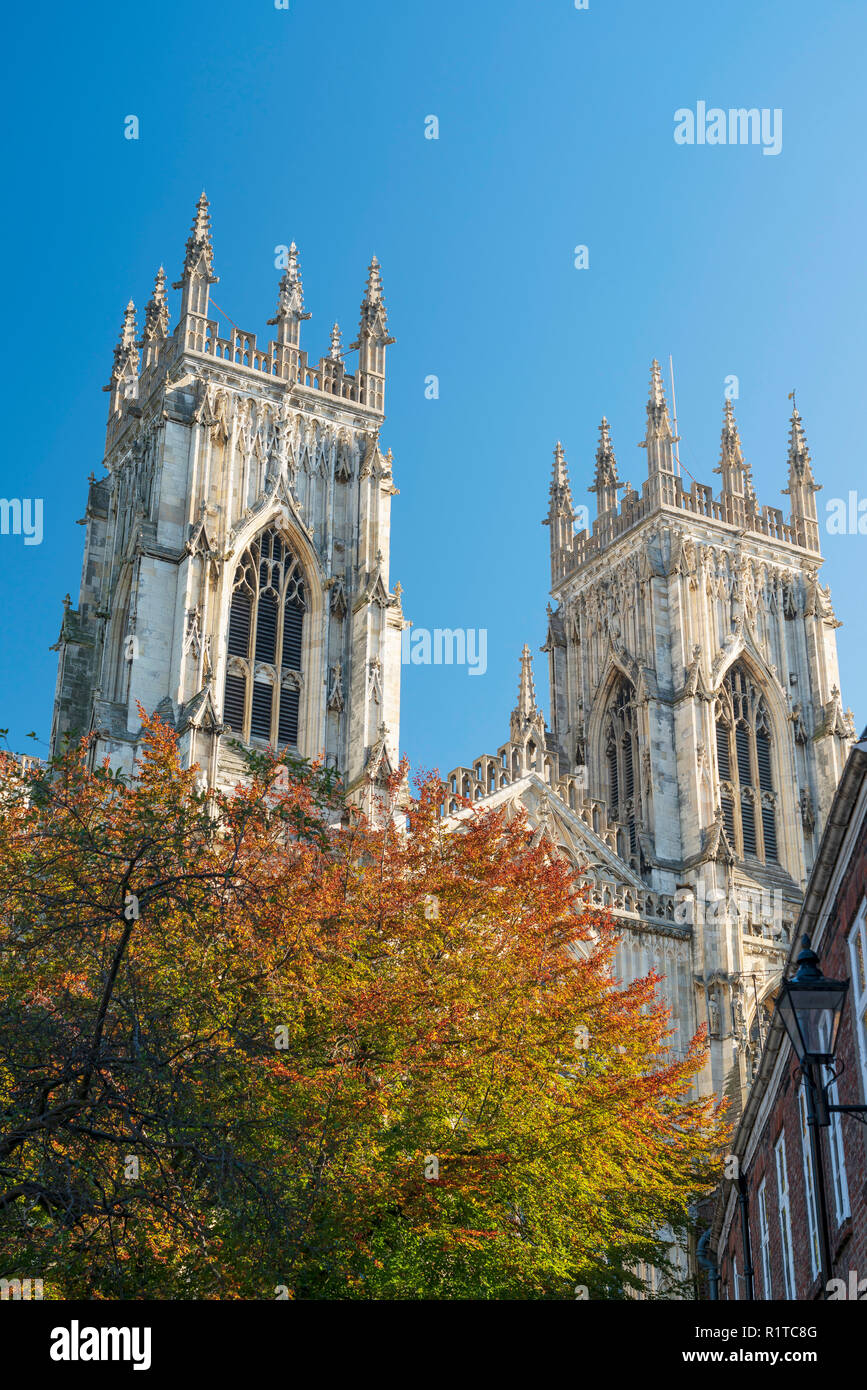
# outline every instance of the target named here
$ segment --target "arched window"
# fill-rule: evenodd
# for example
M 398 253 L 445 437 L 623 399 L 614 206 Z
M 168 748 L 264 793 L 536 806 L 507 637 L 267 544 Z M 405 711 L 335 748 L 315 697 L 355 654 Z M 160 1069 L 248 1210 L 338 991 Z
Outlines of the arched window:
M 625 677 L 620 677 L 611 698 L 604 728 L 604 744 L 608 783 L 609 811 L 611 818 L 625 824 L 628 830 L 629 852 L 633 854 L 637 852 L 637 826 L 640 819 L 640 791 L 636 771 L 640 765 L 633 687 Z
M 778 861 L 776 821 L 777 798 L 774 786 L 770 721 L 764 699 L 744 667 L 736 663 L 726 675 L 715 705 L 717 763 L 720 801 L 726 832 L 733 849 L 739 857 L 751 856 L 766 861 Z
M 303 626 L 306 607 L 303 573 L 299 562 L 276 530 L 267 530 L 252 542 L 236 568 L 229 618 L 226 676 L 224 690 L 224 721 L 243 741 L 259 740 L 278 745 L 298 745 Z

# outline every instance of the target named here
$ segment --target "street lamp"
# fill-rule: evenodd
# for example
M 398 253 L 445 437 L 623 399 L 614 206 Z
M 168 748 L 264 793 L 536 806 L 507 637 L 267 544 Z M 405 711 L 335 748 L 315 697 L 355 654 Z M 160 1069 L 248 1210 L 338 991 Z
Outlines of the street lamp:
M 803 935 L 802 950 L 797 959 L 798 970 L 794 977 L 784 981 L 777 1003 L 777 1007 L 795 1052 L 802 1064 L 829 1065 L 834 1059 L 840 1022 L 850 982 L 826 979 L 819 967 L 817 954 L 811 948 L 809 936 Z
M 819 967 L 817 954 L 812 950 L 809 937 L 805 934 L 797 961 L 798 972 L 782 984 L 776 1007 L 799 1061 L 805 1085 L 812 1168 L 814 1174 L 818 1212 L 820 1257 L 823 1296 L 827 1296 L 831 1270 L 831 1257 L 826 1189 L 819 1130 L 830 1125 L 830 1112 L 848 1113 L 865 1112 L 866 1106 L 828 1104 L 827 1082 L 823 1081 L 821 1068 L 833 1064 L 842 1012 L 851 982 L 827 979 Z

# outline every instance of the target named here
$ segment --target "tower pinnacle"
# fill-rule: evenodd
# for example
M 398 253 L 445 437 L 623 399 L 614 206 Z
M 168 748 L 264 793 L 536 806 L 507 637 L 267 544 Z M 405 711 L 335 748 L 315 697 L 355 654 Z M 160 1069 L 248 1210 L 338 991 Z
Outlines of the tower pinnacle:
M 187 241 L 184 265 L 183 278 L 203 272 L 213 281 L 213 249 L 211 238 L 209 202 L 203 190 L 197 203 L 190 236 Z M 183 281 L 173 287 L 180 289 Z
M 649 476 L 660 473 L 674 473 L 673 448 L 674 440 L 659 362 L 654 358 L 651 369 L 650 392 L 647 407 L 647 427 L 645 439 L 640 446 L 648 449 L 648 468 Z
M 550 526 L 550 537 L 552 576 L 552 583 L 556 583 L 563 575 L 571 551 L 574 528 L 575 512 L 564 451 L 561 442 L 557 441 L 554 452 L 551 482 L 549 492 L 549 511 L 542 524 Z
M 277 339 L 278 343 L 297 349 L 300 342 L 300 323 L 311 318 L 310 312 L 304 312 L 303 297 L 303 287 L 296 244 L 293 240 L 289 248 L 287 263 L 279 285 L 277 313 L 273 319 L 268 320 L 269 325 L 276 325 L 278 329 Z
M 375 254 L 370 263 L 364 297 L 360 309 L 360 321 L 358 338 L 350 347 L 359 350 L 358 372 L 363 388 L 364 403 L 380 411 L 384 410 L 385 348 L 395 341 L 387 332 L 387 315 L 379 262 Z
M 172 286 L 182 291 L 178 335 L 182 346 L 200 352 L 206 351 L 208 340 L 209 295 L 210 285 L 219 282 L 213 273 L 213 249 L 211 239 L 209 205 L 204 190 L 197 203 L 191 233 L 187 240 L 182 278 Z
M 155 278 L 153 294 L 145 309 L 145 320 L 140 347 L 168 336 L 169 312 L 166 293 L 166 277 L 164 268 L 160 266 Z
M 617 493 L 623 486 L 618 480 L 616 459 L 611 441 L 609 423 L 604 415 L 600 425 L 600 438 L 596 453 L 596 463 L 594 479 L 588 490 L 597 495 L 597 514 L 601 517 L 606 513 L 617 508 Z
M 136 398 L 138 391 L 139 353 L 136 341 L 136 316 L 134 302 L 130 300 L 125 309 L 119 340 L 114 350 L 110 383 L 102 389 L 111 393 L 109 412 L 113 415 L 118 409 L 125 398 Z
M 536 703 L 532 658 L 529 646 L 525 644 L 520 655 L 521 667 L 517 703 L 511 714 L 510 725 L 511 738 L 513 742 L 523 742 L 530 728 L 536 729 L 538 747 L 540 752 L 544 749 L 546 741 L 546 732 L 544 718 Z
M 522 719 L 529 720 L 537 711 L 532 662 L 532 658 L 529 645 L 525 643 L 522 650 L 517 709 Z
M 751 478 L 749 466 L 745 463 L 732 401 L 726 398 L 724 409 L 724 417 L 721 435 L 720 463 L 713 471 L 722 475 L 722 494 L 742 496 L 748 495 L 751 489 Z
M 788 450 L 788 486 L 781 491 L 791 499 L 791 526 L 796 543 L 814 551 L 820 551 L 818 522 L 815 494 L 821 487 L 815 480 L 803 425 L 797 406 L 793 401 Z

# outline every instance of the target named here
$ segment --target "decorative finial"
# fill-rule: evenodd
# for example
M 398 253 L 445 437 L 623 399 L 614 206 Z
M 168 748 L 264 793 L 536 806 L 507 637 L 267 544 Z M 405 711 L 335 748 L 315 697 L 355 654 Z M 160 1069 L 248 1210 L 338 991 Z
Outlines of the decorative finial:
M 383 287 L 378 258 L 374 255 L 369 266 L 364 298 L 360 310 L 361 315 L 358 341 L 350 345 L 352 349 L 359 348 L 365 339 L 377 341 L 381 347 L 389 345 L 394 341 L 387 336 L 387 312 L 383 292 Z
M 139 355 L 136 340 L 136 318 L 134 302 L 130 300 L 126 307 L 118 343 L 114 349 L 112 370 L 110 383 L 103 389 L 107 391 L 115 391 L 121 383 L 130 383 L 138 377 Z
M 666 407 L 666 401 L 660 366 L 658 360 L 654 358 L 652 362 L 650 388 L 649 405 L 655 408 Z
M 213 275 L 213 252 L 208 198 L 203 190 L 197 203 L 190 236 L 187 240 L 182 280 L 174 284 L 172 288 L 182 288 L 184 282 L 196 274 L 203 274 L 210 283 L 217 283 L 217 279 Z
M 518 702 L 516 712 L 524 719 L 529 719 L 537 712 L 533 673 L 532 658 L 529 645 L 525 643 L 521 655 L 521 670 L 519 682 Z
M 597 495 L 597 509 L 599 517 L 610 511 L 617 511 L 617 494 L 623 487 L 618 478 L 616 459 L 611 440 L 609 423 L 603 415 L 599 429 L 599 443 L 596 451 L 594 480 L 587 490 Z
M 268 321 L 269 325 L 291 324 L 310 319 L 311 315 L 303 310 L 303 288 L 297 247 L 293 240 L 289 248 L 287 264 L 279 286 L 277 315 Z
M 790 478 L 789 482 L 791 487 L 792 482 L 815 485 L 812 471 L 811 458 L 807 445 L 803 423 L 796 404 L 794 403 L 790 423 L 790 430 L 788 454 Z M 794 390 L 789 397 L 794 400 Z
M 166 294 L 166 277 L 164 269 L 161 265 L 155 277 L 153 294 L 145 309 L 145 322 L 140 346 L 164 338 L 168 335 L 169 312 Z
M 342 334 L 338 322 L 335 322 L 331 331 L 331 343 L 329 357 L 335 361 L 341 361 L 343 356 Z
M 674 473 L 673 435 L 659 362 L 655 358 L 652 363 L 649 400 L 646 407 L 647 417 L 647 428 L 645 437 L 640 446 L 648 449 L 648 470 L 650 476 L 660 473 Z

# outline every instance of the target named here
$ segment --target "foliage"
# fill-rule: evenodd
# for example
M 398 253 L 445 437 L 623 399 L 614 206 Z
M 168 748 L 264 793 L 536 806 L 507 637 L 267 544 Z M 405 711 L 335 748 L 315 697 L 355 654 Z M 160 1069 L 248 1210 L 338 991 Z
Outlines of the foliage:
M 251 755 L 247 780 L 230 795 L 199 790 L 196 770 L 181 769 L 173 732 L 153 717 L 135 780 L 90 767 L 86 744 L 71 750 L 38 775 L 22 780 L 10 758 L 0 769 L 0 1239 L 5 1275 L 43 1276 L 53 1296 L 111 1298 L 565 1298 L 583 1283 L 592 1297 L 623 1297 L 640 1259 L 664 1267 L 667 1241 L 683 1228 L 689 1203 L 710 1189 L 723 1132 L 718 1111 L 693 1093 L 706 1045 L 699 1035 L 685 1058 L 672 1057 L 653 976 L 623 989 L 612 978 L 614 926 L 582 903 L 573 872 L 521 818 L 470 810 L 458 829 L 445 833 L 437 814 L 438 786 L 431 778 L 409 799 L 400 773 L 389 788 L 390 813 L 378 828 L 355 812 L 341 817 L 333 775 L 287 756 Z

